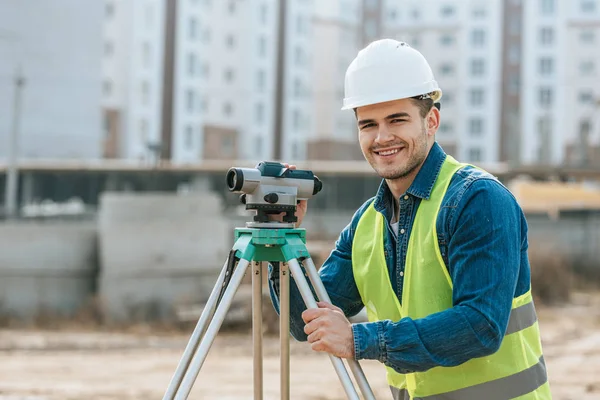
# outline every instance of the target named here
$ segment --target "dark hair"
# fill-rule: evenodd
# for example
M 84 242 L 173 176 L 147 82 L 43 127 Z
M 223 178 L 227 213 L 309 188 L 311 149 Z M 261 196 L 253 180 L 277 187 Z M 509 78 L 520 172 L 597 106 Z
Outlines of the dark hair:
M 431 109 L 434 105 L 433 99 L 429 98 L 424 99 L 414 98 L 410 98 L 411 101 L 417 108 L 418 106 L 421 118 L 425 118 Z

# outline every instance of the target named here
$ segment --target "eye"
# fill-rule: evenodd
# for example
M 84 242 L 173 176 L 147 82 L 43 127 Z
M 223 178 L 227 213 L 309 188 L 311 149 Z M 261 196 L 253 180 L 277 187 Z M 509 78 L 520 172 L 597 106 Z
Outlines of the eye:
M 369 124 L 362 125 L 360 128 L 360 130 L 362 130 L 370 128 L 375 126 L 375 124 L 373 123 L 367 123 Z
M 392 118 L 391 123 L 396 123 L 408 121 L 405 119 L 393 119 Z

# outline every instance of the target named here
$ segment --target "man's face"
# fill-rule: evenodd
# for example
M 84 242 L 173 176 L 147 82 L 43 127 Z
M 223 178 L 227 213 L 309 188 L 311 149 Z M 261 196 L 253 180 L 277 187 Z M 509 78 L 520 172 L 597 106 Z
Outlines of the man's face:
M 437 113 L 433 118 L 435 119 L 433 133 L 431 129 L 431 110 L 425 120 L 421 117 L 418 107 L 409 99 L 403 99 L 357 108 L 357 115 L 360 145 L 364 156 L 380 177 L 391 180 L 405 177 L 415 170 L 424 162 L 429 150 L 429 142 L 436 130 L 439 120 Z

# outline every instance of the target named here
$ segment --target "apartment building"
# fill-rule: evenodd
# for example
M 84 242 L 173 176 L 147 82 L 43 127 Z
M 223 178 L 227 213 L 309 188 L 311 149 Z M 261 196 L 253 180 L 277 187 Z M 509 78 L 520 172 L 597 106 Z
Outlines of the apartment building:
M 523 1 L 523 22 L 522 80 L 521 91 L 522 105 L 520 158 L 523 163 L 530 164 L 536 163 L 551 164 L 567 163 L 572 164 L 586 164 L 593 160 L 600 161 L 600 103 L 600 50 L 600 0 L 540 0 L 533 2 Z
M 102 5 L 94 0 L 46 0 L 42 2 L 30 0 L 2 1 L 0 12 L 0 158 L 6 158 L 9 150 L 8 139 L 17 124 L 17 154 L 19 158 L 71 159 L 99 158 L 102 137 L 100 104 L 101 100 L 101 69 L 100 65 L 102 42 Z

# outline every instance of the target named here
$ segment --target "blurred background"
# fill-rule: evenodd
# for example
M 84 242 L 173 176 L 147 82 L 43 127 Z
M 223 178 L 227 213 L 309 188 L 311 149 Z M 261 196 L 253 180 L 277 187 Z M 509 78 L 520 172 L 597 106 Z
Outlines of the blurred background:
M 161 398 L 234 239 L 233 230 L 252 218 L 225 186 L 225 174 L 230 167 L 251 167 L 261 160 L 281 160 L 315 172 L 324 183 L 323 191 L 311 199 L 305 223 L 309 249 L 318 266 L 327 257 L 338 235 L 359 205 L 375 194 L 380 181 L 359 151 L 354 113 L 341 111 L 345 71 L 357 52 L 373 40 L 391 38 L 404 41 L 425 54 L 442 89 L 441 126 L 436 136 L 444 150 L 461 161 L 475 163 L 498 177 L 512 191 L 523 208 L 528 221 L 533 285 L 552 390 L 557 399 L 600 399 L 600 43 L 600 0 L 0 0 L 0 399 L 134 399 Z M 252 398 L 249 277 L 245 282 L 191 394 L 201 399 Z M 326 357 L 311 352 L 305 344 L 292 342 L 292 399 L 343 399 L 343 391 Z M 278 398 L 278 345 L 275 335 L 265 343 L 265 369 L 274 376 L 265 383 L 266 398 Z M 365 369 L 379 399 L 389 396 L 382 366 L 366 361 Z M 277 322 L 264 287 L 265 338 L 278 333 Z

